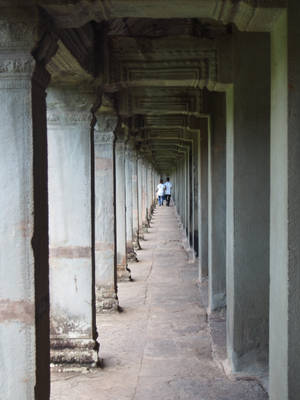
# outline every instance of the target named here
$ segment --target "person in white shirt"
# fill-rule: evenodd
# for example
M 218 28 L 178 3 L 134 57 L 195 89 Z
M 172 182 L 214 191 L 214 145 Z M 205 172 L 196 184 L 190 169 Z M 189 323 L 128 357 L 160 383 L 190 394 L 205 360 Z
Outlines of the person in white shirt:
M 168 207 L 170 204 L 171 194 L 172 184 L 169 179 L 169 177 L 166 178 L 165 187 L 166 203 Z
M 158 199 L 159 206 L 162 206 L 163 204 L 163 200 L 165 192 L 165 184 L 164 186 L 163 181 L 164 180 L 160 179 L 160 183 L 158 185 L 156 190 Z

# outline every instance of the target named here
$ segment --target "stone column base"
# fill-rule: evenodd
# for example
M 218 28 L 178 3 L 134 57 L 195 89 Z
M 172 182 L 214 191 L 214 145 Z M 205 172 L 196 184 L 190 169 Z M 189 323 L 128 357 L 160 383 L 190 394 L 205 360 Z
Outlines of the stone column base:
M 148 233 L 148 229 L 150 226 L 150 224 L 148 220 L 144 221 L 142 226 L 142 230 L 144 233 Z
M 127 250 L 127 261 L 132 262 L 137 262 L 139 261 L 136 253 L 134 249 L 134 244 L 132 243 L 131 242 L 130 247 L 128 245 Z
M 121 265 L 117 265 L 117 275 L 118 281 L 123 280 L 131 280 L 131 270 L 126 266 L 128 265 L 119 264 Z
M 133 248 L 133 249 L 137 250 L 141 250 L 142 249 L 139 241 L 139 236 L 137 231 L 136 233 L 133 237 L 133 242 L 132 240 Z
M 50 357 L 51 367 L 60 370 L 75 370 L 82 367 L 89 368 L 93 368 L 99 365 L 99 343 L 92 339 L 80 338 L 76 339 L 62 338 L 64 339 L 52 338 L 50 340 Z
M 144 235 L 144 233 L 147 233 L 147 229 L 144 223 L 143 222 L 142 227 L 141 225 L 139 229 L 138 236 L 139 240 L 145 240 Z
M 118 311 L 119 307 L 119 303 L 116 291 L 113 287 L 107 287 L 99 286 L 101 287 L 96 287 L 96 312 L 98 313 L 107 312 Z

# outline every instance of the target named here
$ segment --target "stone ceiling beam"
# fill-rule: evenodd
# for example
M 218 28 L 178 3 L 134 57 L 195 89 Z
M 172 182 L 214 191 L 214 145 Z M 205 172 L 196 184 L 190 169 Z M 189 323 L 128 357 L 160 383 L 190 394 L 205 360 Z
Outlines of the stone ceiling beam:
M 177 114 L 199 116 L 203 115 L 204 109 L 202 91 L 195 89 L 181 89 L 175 88 L 161 89 L 146 88 L 139 90 L 123 91 L 118 94 L 118 113 L 123 116 L 144 115 L 172 115 Z
M 84 83 L 91 84 L 94 80 L 93 76 L 88 73 L 79 63 L 66 47 L 60 39 L 58 42 L 58 49 L 54 57 L 50 61 L 47 65 L 46 68 L 51 75 L 51 82 L 54 83 L 70 84 L 77 83 Z
M 202 18 L 236 24 L 240 30 L 249 31 L 270 31 L 275 21 L 281 13 L 282 8 L 286 7 L 287 0 L 271 0 L 267 2 L 263 0 L 187 0 L 146 0 L 141 1 L 125 0 L 55 0 L 37 0 L 28 2 L 41 5 L 54 17 L 57 24 L 64 27 L 78 27 L 89 21 L 93 20 L 98 22 L 115 18 Z M 5 4 L 5 0 L 0 0 L 0 6 Z M 18 0 L 13 0 L 12 3 L 18 3 Z

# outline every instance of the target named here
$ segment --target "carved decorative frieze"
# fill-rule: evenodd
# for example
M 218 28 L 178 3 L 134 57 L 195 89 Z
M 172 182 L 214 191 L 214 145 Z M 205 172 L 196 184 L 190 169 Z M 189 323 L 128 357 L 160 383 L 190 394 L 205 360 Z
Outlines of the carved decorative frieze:
M 33 71 L 35 66 L 35 62 L 33 58 L 29 55 L 27 56 L 12 58 L 13 57 L 3 59 L 1 55 L 0 62 L 0 74 L 13 74 L 19 73 L 24 74 L 32 74 Z
M 48 123 L 67 124 L 89 123 L 91 123 L 93 118 L 92 113 L 88 111 L 84 112 L 72 111 L 61 110 L 57 109 L 58 110 L 51 110 L 47 111 L 47 119 Z
M 37 21 L 33 11 L 31 16 L 24 12 L 23 16 L 21 10 L 17 9 L 7 9 L 1 10 L 0 17 L 0 78 L 6 80 L 6 87 L 14 87 L 14 83 L 12 81 L 9 85 L 8 80 L 17 80 L 21 78 L 27 78 L 33 73 L 35 66 L 35 62 L 30 53 L 36 44 L 38 35 L 37 26 Z
M 95 114 L 97 121 L 97 122 L 95 126 L 95 140 L 103 140 L 103 143 L 108 142 L 115 139 L 115 132 L 118 122 L 118 116 L 114 114 L 111 114 L 98 112 Z
M 94 132 L 94 143 L 97 144 L 108 144 L 112 145 L 113 144 L 115 140 L 115 136 L 113 132 L 102 132 L 97 129 L 98 125 L 96 125 Z
M 33 48 L 36 42 L 38 35 L 38 31 L 37 24 L 32 21 L 28 20 L 23 22 L 1 19 L 6 17 L 2 15 L 0 17 L 0 49 L 18 49 Z
M 48 89 L 47 104 L 47 122 L 53 124 L 76 124 L 83 123 L 92 125 L 93 115 L 91 111 L 95 97 L 95 93 L 85 91 L 75 87 L 57 87 Z

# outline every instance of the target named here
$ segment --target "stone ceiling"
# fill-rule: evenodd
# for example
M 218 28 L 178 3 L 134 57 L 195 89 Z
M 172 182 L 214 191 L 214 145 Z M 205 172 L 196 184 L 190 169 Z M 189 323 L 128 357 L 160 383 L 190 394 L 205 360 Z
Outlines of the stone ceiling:
M 114 19 L 106 23 L 106 52 L 109 62 L 105 65 L 103 86 L 106 93 L 111 93 L 114 97 L 119 115 L 125 120 L 131 119 L 133 123 L 130 131 L 140 145 L 140 150 L 155 163 L 158 170 L 168 175 L 186 151 L 191 151 L 192 135 L 197 135 L 198 131 L 192 131 L 189 126 L 190 117 L 199 118 L 205 115 L 205 109 L 203 95 L 203 89 L 207 87 L 215 87 L 218 80 L 217 64 L 219 41 L 231 35 L 231 26 L 194 19 L 148 19 L 125 18 Z
M 190 151 L 192 138 L 199 132 L 197 120 L 208 115 L 205 103 L 205 90 L 224 90 L 228 84 L 232 83 L 232 34 L 236 29 L 248 31 L 270 31 L 273 24 L 286 5 L 286 0 L 103 0 L 47 0 L 35 1 L 30 2 L 39 4 L 51 21 L 50 25 L 58 40 L 58 50 L 47 66 L 52 76 L 52 83 L 75 83 L 99 87 L 102 94 L 106 93 L 112 100 L 122 121 L 128 128 L 130 135 L 134 136 L 139 149 L 144 152 L 146 157 L 153 161 L 161 172 L 169 173 L 177 161 L 186 151 Z

